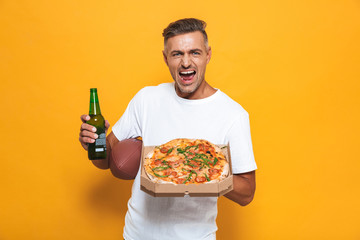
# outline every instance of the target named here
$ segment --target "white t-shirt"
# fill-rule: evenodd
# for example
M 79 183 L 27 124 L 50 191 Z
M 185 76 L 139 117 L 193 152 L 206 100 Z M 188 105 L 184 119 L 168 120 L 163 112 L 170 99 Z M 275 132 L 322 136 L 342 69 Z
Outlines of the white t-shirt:
M 205 139 L 215 144 L 230 144 L 233 174 L 237 174 L 252 171 L 257 168 L 253 154 L 248 114 L 241 106 L 219 90 L 209 97 L 197 100 L 190 100 L 179 97 L 176 93 L 174 83 L 165 83 L 157 86 L 146 87 L 139 91 L 130 102 L 125 112 L 118 122 L 113 126 L 112 131 L 119 140 L 141 136 L 145 146 L 159 145 L 177 138 Z M 139 171 L 134 181 L 132 189 L 132 195 L 128 203 L 128 209 L 125 219 L 124 236 L 125 240 L 186 240 L 212 240 L 216 238 L 217 197 L 153 197 L 140 190 L 140 176 Z

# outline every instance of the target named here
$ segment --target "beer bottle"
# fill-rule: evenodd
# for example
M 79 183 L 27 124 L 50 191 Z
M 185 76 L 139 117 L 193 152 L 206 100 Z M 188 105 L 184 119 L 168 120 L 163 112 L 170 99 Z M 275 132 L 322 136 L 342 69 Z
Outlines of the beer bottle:
M 97 92 L 97 88 L 91 88 L 90 91 L 90 105 L 89 112 L 90 120 L 86 123 L 96 127 L 96 133 L 98 136 L 94 143 L 89 143 L 88 148 L 88 158 L 91 160 L 102 159 L 106 159 L 106 142 L 105 125 L 105 121 L 102 115 L 101 114 L 99 102 Z

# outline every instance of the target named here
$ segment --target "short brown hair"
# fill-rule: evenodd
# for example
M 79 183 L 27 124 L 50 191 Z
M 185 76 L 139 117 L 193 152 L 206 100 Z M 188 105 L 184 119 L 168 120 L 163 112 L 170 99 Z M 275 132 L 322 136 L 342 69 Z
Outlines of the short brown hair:
M 206 26 L 206 22 L 195 18 L 184 18 L 171 23 L 163 30 L 164 44 L 166 44 L 167 40 L 172 37 L 183 34 L 192 32 L 199 31 L 203 34 L 205 44 L 209 43 L 208 42 L 208 39 L 207 34 L 205 30 Z

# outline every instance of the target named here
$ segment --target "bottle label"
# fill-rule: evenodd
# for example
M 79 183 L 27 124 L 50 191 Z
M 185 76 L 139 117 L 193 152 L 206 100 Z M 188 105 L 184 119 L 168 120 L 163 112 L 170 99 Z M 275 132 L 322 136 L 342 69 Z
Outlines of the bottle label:
M 95 148 L 95 152 L 104 152 L 105 149 L 103 148 Z
M 95 140 L 95 146 L 106 146 L 106 137 L 105 133 L 103 133 L 99 135 L 98 139 Z

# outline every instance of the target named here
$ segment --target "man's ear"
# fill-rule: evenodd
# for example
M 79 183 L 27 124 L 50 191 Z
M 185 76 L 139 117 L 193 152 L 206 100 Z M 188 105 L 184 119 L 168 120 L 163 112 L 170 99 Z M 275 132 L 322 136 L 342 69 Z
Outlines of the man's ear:
M 164 60 L 167 66 L 168 66 L 167 56 L 166 55 L 165 50 L 162 51 Z
M 207 63 L 209 63 L 211 58 L 212 53 L 210 45 L 208 48 L 207 55 Z

